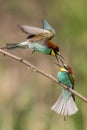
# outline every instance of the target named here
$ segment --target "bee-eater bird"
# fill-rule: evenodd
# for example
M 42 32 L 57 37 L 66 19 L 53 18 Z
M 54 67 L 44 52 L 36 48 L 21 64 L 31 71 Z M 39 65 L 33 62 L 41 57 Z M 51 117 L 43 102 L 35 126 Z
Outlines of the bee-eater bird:
M 24 48 L 29 48 L 33 50 L 33 51 L 37 51 L 42 53 L 51 55 L 55 56 L 58 61 L 58 57 L 57 56 L 61 57 L 63 60 L 63 58 L 59 51 L 59 47 L 52 41 L 51 40 L 55 35 L 55 30 L 50 26 L 46 20 L 43 20 L 43 28 L 45 29 L 43 29 L 36 27 L 24 25 L 20 25 L 21 30 L 25 32 L 26 33 L 28 33 L 27 41 L 23 42 L 17 44 L 17 43 L 15 44 L 7 43 L 5 48 L 4 46 L 2 49 L 8 48 L 6 49 L 11 49 L 19 47 Z
M 73 94 L 67 90 L 63 89 L 61 94 L 58 99 L 55 103 L 51 108 L 53 110 L 57 113 L 63 115 L 64 115 L 64 117 L 68 115 L 72 115 L 76 113 L 78 110 L 78 109 L 75 103 L 75 98 Z M 71 67 L 66 65 L 65 63 L 63 66 L 64 67 L 60 67 L 60 71 L 58 72 L 57 77 L 59 81 L 60 82 L 68 87 L 69 87 L 73 89 L 74 89 L 74 76 L 72 72 L 72 68 Z
M 55 35 L 55 31 L 48 23 L 45 19 L 43 20 L 42 21 L 43 25 L 43 29 L 36 27 L 24 25 L 21 25 L 19 26 L 22 31 L 30 35 L 27 37 L 28 40 L 33 42 L 37 42 L 43 46 L 47 48 L 49 48 L 53 51 L 49 53 L 51 54 L 49 55 L 52 55 L 54 51 L 54 55 L 56 56 L 57 60 L 58 60 L 57 56 L 61 57 L 63 60 L 63 58 L 60 53 L 59 50 L 59 46 L 56 44 L 51 40 Z
M 56 57 L 56 55 L 54 51 L 50 48 L 48 48 L 39 44 L 36 42 L 32 42 L 32 43 L 28 41 L 24 41 L 26 42 L 14 43 L 6 43 L 6 46 L 1 48 L 2 49 L 9 49 L 7 50 L 18 48 L 28 48 L 32 50 L 33 50 L 33 53 L 35 51 L 40 52 L 45 54 L 52 55 Z

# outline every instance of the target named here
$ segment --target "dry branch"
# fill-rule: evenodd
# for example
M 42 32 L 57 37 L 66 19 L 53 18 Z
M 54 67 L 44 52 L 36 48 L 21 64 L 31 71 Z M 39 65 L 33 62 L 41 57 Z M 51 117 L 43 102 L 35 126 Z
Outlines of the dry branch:
M 12 58 L 12 59 L 16 59 L 14 60 L 18 61 L 23 64 L 29 67 L 30 67 L 30 69 L 39 73 L 46 77 L 55 82 L 65 89 L 66 89 L 71 92 L 71 93 L 75 95 L 85 102 L 87 103 L 87 98 L 86 98 L 74 90 L 66 86 L 59 82 L 56 78 L 49 74 L 48 74 L 45 72 L 36 67 L 29 62 L 19 57 L 12 54 L 1 49 L 0 48 L 0 53 L 2 53 L 2 54 Z

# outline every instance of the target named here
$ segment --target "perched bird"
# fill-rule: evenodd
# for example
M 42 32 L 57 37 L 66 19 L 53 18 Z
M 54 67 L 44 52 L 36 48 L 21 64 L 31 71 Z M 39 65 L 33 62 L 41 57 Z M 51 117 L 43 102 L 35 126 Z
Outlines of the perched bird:
M 22 29 L 21 30 L 28 34 L 27 41 L 19 43 L 14 43 L 16 44 L 11 43 L 7 43 L 5 47 L 2 47 L 2 49 L 12 49 L 20 47 L 21 48 L 29 48 L 33 50 L 34 53 L 35 51 L 40 52 L 46 54 L 55 56 L 58 61 L 58 56 L 63 59 L 63 58 L 59 51 L 59 47 L 52 41 L 51 40 L 55 35 L 55 30 L 50 26 L 46 20 L 43 20 L 43 28 L 45 29 L 43 29 L 36 27 L 24 25 L 22 25 L 18 26 Z
M 64 115 L 64 117 L 68 115 L 72 115 L 76 113 L 78 110 L 78 109 L 75 103 L 75 98 L 73 94 L 67 90 L 63 89 L 61 94 L 58 99 L 55 103 L 51 108 L 53 110 L 57 113 L 63 115 Z M 74 88 L 74 75 L 72 73 L 72 68 L 71 67 L 66 65 L 65 63 L 63 66 L 64 67 L 60 67 L 60 71 L 58 72 L 57 77 L 59 81 L 60 82 L 68 87 L 72 88 L 73 90 Z

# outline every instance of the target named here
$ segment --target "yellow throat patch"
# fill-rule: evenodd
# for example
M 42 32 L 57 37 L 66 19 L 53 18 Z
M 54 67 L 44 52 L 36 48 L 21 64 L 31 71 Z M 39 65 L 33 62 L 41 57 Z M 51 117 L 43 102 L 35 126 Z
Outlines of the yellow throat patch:
M 66 71 L 66 72 L 68 71 L 64 68 L 60 68 L 60 71 Z
M 55 56 L 55 53 L 53 49 L 51 52 L 51 55 Z

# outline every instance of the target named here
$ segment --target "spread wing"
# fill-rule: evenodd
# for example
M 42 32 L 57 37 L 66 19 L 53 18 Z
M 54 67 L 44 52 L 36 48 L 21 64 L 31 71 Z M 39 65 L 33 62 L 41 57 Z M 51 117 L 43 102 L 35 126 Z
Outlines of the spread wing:
M 21 25 L 19 26 L 22 31 L 28 34 L 29 34 L 28 39 L 31 38 L 35 37 L 39 37 L 38 41 L 40 38 L 40 40 L 43 39 L 51 39 L 53 37 L 53 33 L 48 30 L 43 29 L 36 27 L 25 25 Z
M 20 29 L 26 33 L 29 34 L 38 34 L 46 32 L 45 31 L 45 30 L 37 27 L 25 25 L 19 25 Z
M 48 23 L 44 18 L 42 21 L 43 24 L 43 28 L 47 30 L 48 30 L 53 33 L 53 36 L 55 36 L 55 31 L 52 26 L 48 24 Z

